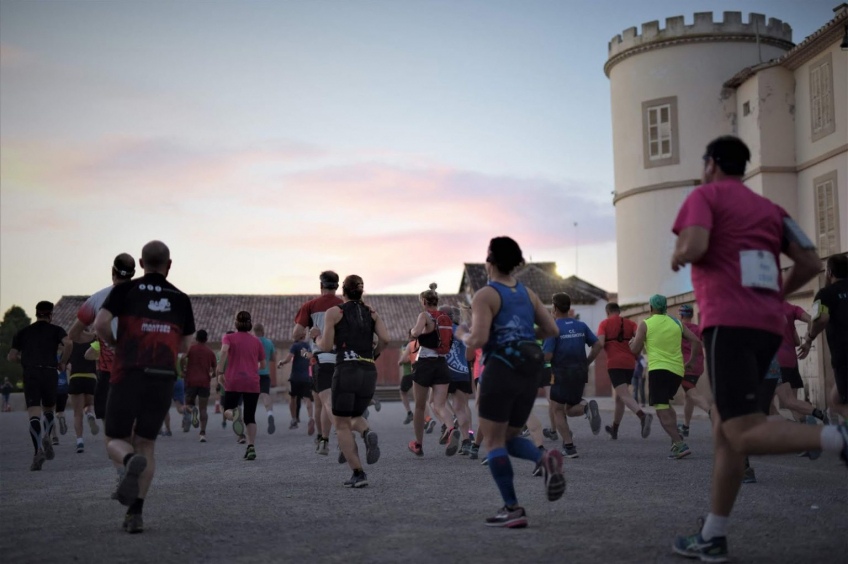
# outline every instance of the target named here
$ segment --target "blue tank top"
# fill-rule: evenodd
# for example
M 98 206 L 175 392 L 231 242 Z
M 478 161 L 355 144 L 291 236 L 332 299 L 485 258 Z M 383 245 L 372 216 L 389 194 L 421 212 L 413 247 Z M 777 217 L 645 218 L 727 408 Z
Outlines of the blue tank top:
M 519 341 L 535 341 L 534 321 L 535 317 L 534 307 L 525 286 L 518 281 L 515 287 L 510 287 L 498 282 L 491 281 L 487 284 L 497 291 L 501 299 L 501 308 L 493 319 L 489 339 L 483 349 L 484 358 L 505 345 Z
M 461 340 L 454 338 L 451 345 L 451 349 L 446 356 L 446 361 L 453 381 L 470 381 L 471 376 L 466 358 L 467 347 Z M 458 326 L 454 323 L 453 328 L 454 334 Z

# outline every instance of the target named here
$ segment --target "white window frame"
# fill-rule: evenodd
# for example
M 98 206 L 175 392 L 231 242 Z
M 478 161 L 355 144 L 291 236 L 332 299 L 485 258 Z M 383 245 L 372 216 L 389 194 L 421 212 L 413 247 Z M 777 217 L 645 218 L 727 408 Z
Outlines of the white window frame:
M 840 237 L 838 193 L 837 171 L 835 170 L 813 179 L 815 203 L 815 221 L 817 238 L 816 242 L 820 256 L 825 257 L 840 253 Z
M 832 63 L 831 53 L 827 53 L 825 56 L 810 65 L 809 73 L 810 89 L 810 112 L 812 141 L 816 141 L 835 132 L 834 97 Z
M 644 168 L 649 168 L 679 164 L 679 141 L 677 113 L 677 96 L 646 101 L 642 103 L 643 131 L 643 162 Z

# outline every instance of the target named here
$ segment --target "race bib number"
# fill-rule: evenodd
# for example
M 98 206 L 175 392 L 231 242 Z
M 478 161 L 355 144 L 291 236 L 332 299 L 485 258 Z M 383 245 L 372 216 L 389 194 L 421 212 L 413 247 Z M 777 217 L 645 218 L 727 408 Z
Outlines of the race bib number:
M 776 258 L 771 252 L 762 250 L 746 250 L 740 252 L 741 283 L 745 287 L 765 289 L 779 291 L 779 272 Z
M 822 307 L 821 300 L 816 300 L 812 305 L 810 312 L 811 319 L 814 321 L 820 318 L 822 311 Z

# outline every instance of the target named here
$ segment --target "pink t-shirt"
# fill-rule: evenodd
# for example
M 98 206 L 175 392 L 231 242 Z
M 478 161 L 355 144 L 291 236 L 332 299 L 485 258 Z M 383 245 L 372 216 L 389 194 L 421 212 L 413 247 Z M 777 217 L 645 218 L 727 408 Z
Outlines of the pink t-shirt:
M 796 353 L 795 336 L 795 320 L 801 320 L 806 311 L 797 306 L 784 301 L 782 309 L 786 319 L 786 325 L 784 326 L 783 339 L 780 347 L 778 351 L 778 362 L 781 367 L 789 368 L 796 367 L 798 364 Z
M 691 369 L 686 372 L 687 375 L 696 375 L 700 376 L 704 371 L 704 358 L 703 349 L 702 349 L 698 359 Z M 692 344 L 684 337 L 681 342 L 681 346 L 684 362 L 688 362 L 692 351 Z M 693 323 L 683 321 L 684 324 L 696 337 L 701 338 L 701 331 L 698 325 Z
M 258 338 L 247 332 L 238 332 L 224 335 L 222 339 L 222 345 L 230 345 L 226 361 L 225 382 L 225 390 L 235 392 L 260 393 L 259 363 L 265 359 L 264 347 Z
M 782 311 L 782 281 L 780 275 L 780 256 L 783 237 L 783 218 L 789 216 L 784 210 L 769 200 L 753 192 L 737 179 L 729 179 L 700 186 L 685 199 L 671 230 L 677 235 L 686 227 L 698 226 L 707 229 L 710 234 L 708 250 L 700 260 L 692 265 L 692 282 L 701 317 L 701 330 L 718 326 L 752 328 L 782 335 L 785 321 Z

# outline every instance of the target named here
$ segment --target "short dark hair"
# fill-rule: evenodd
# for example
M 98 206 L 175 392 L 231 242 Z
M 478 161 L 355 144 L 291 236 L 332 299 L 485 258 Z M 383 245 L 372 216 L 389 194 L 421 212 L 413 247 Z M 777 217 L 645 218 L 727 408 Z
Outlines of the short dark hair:
M 115 257 L 112 267 L 112 274 L 116 277 L 123 280 L 129 280 L 135 275 L 135 261 L 133 257 L 127 253 L 121 253 Z
M 52 313 L 54 308 L 54 304 L 49 301 L 39 301 L 36 306 L 36 317 L 39 318 L 49 317 Z
M 208 340 L 208 334 L 206 330 L 201 329 L 197 331 L 196 336 L 196 340 L 200 343 L 206 343 Z
M 240 332 L 249 332 L 253 327 L 253 325 L 250 313 L 246 311 L 240 311 L 236 316 L 236 329 Z
M 706 150 L 705 158 L 711 158 L 723 173 L 730 176 L 741 176 L 745 174 L 746 164 L 751 158 L 750 150 L 742 140 L 734 136 L 721 136 L 708 144 Z
M 843 279 L 848 278 L 848 255 L 842 254 L 844 255 L 835 255 L 828 258 L 827 263 L 827 268 L 831 273 L 832 276 L 838 279 Z
M 321 288 L 324 289 L 329 289 L 333 290 L 338 288 L 339 282 L 339 276 L 336 272 L 332 271 L 324 271 L 319 276 Z
M 609 302 L 606 306 L 605 308 L 607 313 L 620 313 L 621 310 L 619 304 L 615 302 Z
M 566 293 L 557 293 L 553 295 L 552 300 L 553 306 L 559 311 L 563 313 L 568 313 L 571 307 L 571 297 Z
M 517 242 L 508 236 L 494 237 L 490 240 L 486 262 L 493 264 L 502 274 L 510 274 L 517 267 L 525 263 L 521 249 Z

